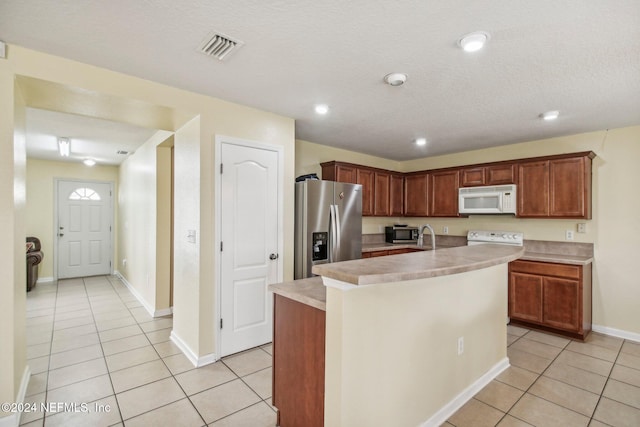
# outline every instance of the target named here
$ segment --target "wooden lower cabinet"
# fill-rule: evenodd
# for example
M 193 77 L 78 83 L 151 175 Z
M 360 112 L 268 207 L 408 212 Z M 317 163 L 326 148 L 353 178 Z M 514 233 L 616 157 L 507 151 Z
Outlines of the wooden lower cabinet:
M 362 258 L 368 258 L 384 256 L 392 255 L 403 254 L 414 252 L 423 251 L 422 249 L 402 248 L 394 249 L 374 251 L 364 252 L 362 254 Z
M 574 265 L 518 260 L 509 263 L 509 316 L 512 323 L 550 331 L 576 338 L 584 339 L 591 330 L 592 297 L 591 292 L 591 265 Z
M 283 427 L 322 427 L 324 423 L 325 361 L 325 330 L 326 316 L 324 311 L 276 294 L 274 298 L 273 368 L 272 403 L 278 410 L 277 425 Z

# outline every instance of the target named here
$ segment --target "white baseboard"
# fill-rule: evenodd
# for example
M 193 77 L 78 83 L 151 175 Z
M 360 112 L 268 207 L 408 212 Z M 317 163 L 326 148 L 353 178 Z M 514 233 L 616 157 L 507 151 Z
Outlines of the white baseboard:
M 468 401 L 483 388 L 510 366 L 509 359 L 505 357 L 482 376 L 468 387 L 452 400 L 439 410 L 430 418 L 419 426 L 424 427 L 440 426 L 445 422 L 463 406 Z
M 16 397 L 16 403 L 20 404 L 24 403 L 25 398 L 31 374 L 29 366 L 27 365 L 24 370 L 17 396 Z M 21 412 L 15 412 L 8 416 L 0 418 L 0 427 L 18 427 L 20 423 L 21 416 Z
M 599 325 L 592 325 L 592 331 L 594 332 L 601 333 L 607 335 L 625 339 L 637 342 L 640 342 L 640 333 L 636 333 L 622 330 L 608 327 Z
M 46 283 L 50 283 L 55 281 L 56 280 L 52 277 L 41 277 L 37 280 L 36 284 Z
M 139 293 L 126 279 L 119 271 L 115 270 L 114 273 L 125 285 L 129 290 L 143 306 L 150 316 L 154 317 L 160 317 L 164 316 L 171 315 L 173 311 L 171 307 L 169 308 L 157 310 L 148 303 Z
M 182 339 L 172 330 L 170 337 L 171 341 L 175 343 L 180 349 L 183 353 L 191 362 L 196 368 L 201 367 L 213 363 L 218 360 L 217 356 L 213 353 L 200 357 L 198 357 Z

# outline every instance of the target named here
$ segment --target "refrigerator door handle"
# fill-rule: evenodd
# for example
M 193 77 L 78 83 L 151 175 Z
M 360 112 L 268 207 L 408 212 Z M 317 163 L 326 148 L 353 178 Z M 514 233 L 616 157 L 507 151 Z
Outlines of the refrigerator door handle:
M 335 228 L 336 232 L 335 249 L 336 256 L 334 261 L 342 261 L 341 246 L 341 242 L 342 238 L 341 235 L 340 212 L 339 205 L 334 205 L 335 217 Z
M 329 253 L 329 263 L 334 262 L 336 258 L 336 251 L 335 253 L 337 239 L 336 226 L 336 222 L 335 205 L 329 205 L 330 211 L 330 215 L 329 226 L 330 230 Z

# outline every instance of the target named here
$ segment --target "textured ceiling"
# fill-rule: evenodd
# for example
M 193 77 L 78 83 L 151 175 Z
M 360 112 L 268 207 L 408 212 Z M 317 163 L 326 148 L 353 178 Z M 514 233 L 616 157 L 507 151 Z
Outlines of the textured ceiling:
M 398 160 L 403 160 L 588 131 L 640 124 L 640 4 L 639 0 L 440 1 L 302 0 L 179 0 L 129 1 L 73 0 L 1 0 L 0 5 L 0 40 L 270 111 L 296 119 L 296 138 Z M 199 53 L 197 48 L 214 29 L 246 43 L 222 62 Z M 479 29 L 491 33 L 490 43 L 481 52 L 465 53 L 455 45 L 460 36 Z M 387 87 L 381 79 L 389 72 L 403 72 L 410 76 L 402 87 Z M 548 110 L 561 110 L 559 120 L 545 123 L 537 115 Z M 326 102 L 332 108 L 326 117 L 315 116 L 313 105 Z M 429 141 L 426 147 L 416 148 L 411 141 L 421 135 Z

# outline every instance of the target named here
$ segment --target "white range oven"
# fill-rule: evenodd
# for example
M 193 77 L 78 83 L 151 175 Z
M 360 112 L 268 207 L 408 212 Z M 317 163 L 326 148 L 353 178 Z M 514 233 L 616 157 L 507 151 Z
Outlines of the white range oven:
M 523 246 L 523 232 L 501 231 L 471 230 L 467 233 L 467 246 L 485 244 L 498 244 L 514 246 Z

